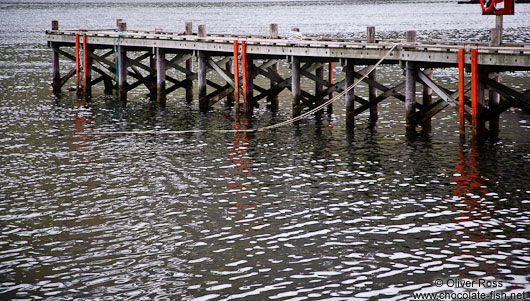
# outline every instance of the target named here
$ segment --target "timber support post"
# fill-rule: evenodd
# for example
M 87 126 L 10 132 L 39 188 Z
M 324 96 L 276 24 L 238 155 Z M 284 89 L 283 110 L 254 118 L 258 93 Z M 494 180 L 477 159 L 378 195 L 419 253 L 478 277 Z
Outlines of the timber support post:
M 458 115 L 459 119 L 459 129 L 460 135 L 462 138 L 465 134 L 465 118 L 464 114 L 465 92 L 465 73 L 464 69 L 465 65 L 465 49 L 460 47 L 458 54 L 458 64 L 459 74 L 458 95 L 458 99 L 459 111 Z
M 277 112 L 279 109 L 279 98 L 278 94 L 274 94 L 268 97 L 268 101 L 270 104 L 270 110 L 273 112 Z M 270 24 L 269 28 L 270 34 L 270 38 L 273 39 L 278 39 L 279 35 L 278 34 L 278 24 Z M 274 64 L 270 67 L 270 68 L 273 72 L 278 73 L 279 69 L 279 64 L 278 62 Z M 278 83 L 272 79 L 270 82 L 271 87 L 272 87 Z
M 323 80 L 324 78 L 324 66 L 320 67 L 315 70 L 315 75 L 317 79 L 319 79 Z M 323 90 L 323 85 L 317 81 L 316 83 L 315 81 L 315 95 L 319 95 Z M 315 102 L 315 107 L 319 106 L 323 103 L 324 99 L 323 96 L 322 98 L 317 98 Z M 322 115 L 323 110 L 319 110 L 315 112 L 315 116 L 318 120 L 319 119 L 323 116 Z
M 157 104 L 161 106 L 165 106 L 166 102 L 166 66 L 165 51 L 157 46 L 156 51 L 156 62 L 157 84 Z
M 406 124 L 406 128 L 407 134 L 414 134 L 416 131 L 416 124 L 414 118 L 416 102 L 416 85 L 417 71 L 415 66 L 413 62 L 408 61 L 406 62 L 405 77 L 406 81 L 405 94 L 405 104 Z M 416 43 L 416 31 L 407 31 L 406 34 L 407 43 Z
M 296 117 L 300 115 L 301 111 L 301 99 L 300 76 L 300 62 L 298 57 L 292 56 L 291 59 L 291 69 L 292 75 L 291 80 L 292 102 L 292 117 Z
M 193 60 L 194 59 L 191 58 L 187 59 L 185 64 L 186 66 L 186 73 L 187 71 L 186 77 L 187 83 L 185 88 L 186 90 L 186 101 L 189 102 L 193 101 L 193 82 L 192 78 L 193 66 Z M 193 33 L 192 22 L 185 22 L 185 34 L 188 35 L 192 35 Z
M 489 124 L 490 136 L 492 140 L 497 140 L 499 135 L 499 131 L 500 115 L 498 114 L 493 114 L 489 120 Z M 500 103 L 500 95 L 493 89 L 489 89 L 489 101 L 488 105 L 490 112 L 494 110 Z M 487 76 L 496 82 L 499 82 L 499 77 L 500 77 L 498 73 L 492 73 Z
M 61 80 L 59 68 L 59 46 L 55 43 L 51 43 L 52 51 L 52 84 L 53 94 L 57 94 L 61 92 Z M 51 23 L 51 30 L 59 30 L 59 22 L 56 20 L 52 20 Z
M 207 65 L 208 57 L 205 52 L 199 50 L 198 61 L 198 74 L 199 108 L 201 112 L 206 112 L 209 108 L 209 101 L 207 97 L 207 77 L 206 79 L 207 71 Z M 206 25 L 198 25 L 198 37 L 206 37 Z
M 423 107 L 425 108 L 429 107 L 432 103 L 432 99 L 433 91 L 428 85 L 424 84 L 423 85 L 423 91 L 422 95 L 423 101 Z M 432 127 L 431 117 L 427 117 L 422 123 L 422 132 L 425 134 L 431 133 Z M 424 70 L 425 75 L 432 80 L 433 78 L 433 69 L 428 68 Z
M 354 103 L 355 101 L 355 95 L 354 88 L 353 88 L 346 92 L 345 98 L 346 112 L 346 127 L 348 132 L 354 131 L 355 123 L 355 116 L 354 111 L 355 107 Z M 344 90 L 354 84 L 355 80 L 354 69 L 354 59 L 346 59 L 346 65 L 344 66 L 345 70 L 345 83 Z
M 123 102 L 127 102 L 127 57 L 125 47 L 119 45 L 117 54 L 118 56 L 117 65 L 118 73 L 118 97 L 119 101 Z M 127 32 L 127 27 L 125 22 L 118 22 L 118 41 L 119 39 L 119 32 Z
M 378 119 L 378 106 L 379 105 L 375 104 L 370 107 L 369 123 L 372 125 L 376 123 Z M 367 28 L 367 43 L 376 43 L 376 35 L 375 28 L 374 26 L 370 26 L 368 27 Z M 373 85 L 369 85 L 368 89 L 369 101 L 369 102 L 373 102 L 377 97 L 377 94 L 376 89 Z M 369 79 L 375 81 L 377 80 L 377 76 L 375 68 L 368 76 Z

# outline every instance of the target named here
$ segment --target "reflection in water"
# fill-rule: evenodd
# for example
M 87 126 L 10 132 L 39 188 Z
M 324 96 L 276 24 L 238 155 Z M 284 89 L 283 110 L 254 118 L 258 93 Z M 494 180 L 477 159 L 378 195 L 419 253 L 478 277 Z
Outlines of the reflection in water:
M 244 131 L 233 132 L 233 138 L 231 145 L 232 152 L 228 154 L 234 166 L 232 172 L 232 181 L 229 182 L 229 190 L 236 196 L 237 200 L 235 206 L 247 206 L 251 208 L 252 204 L 244 202 L 248 202 L 249 193 L 252 187 L 249 179 L 252 175 L 251 169 L 250 165 L 252 161 L 248 154 L 249 140 L 247 136 L 248 133 Z M 248 119 L 245 117 L 236 117 L 234 122 L 233 129 L 240 130 L 248 129 L 249 123 Z

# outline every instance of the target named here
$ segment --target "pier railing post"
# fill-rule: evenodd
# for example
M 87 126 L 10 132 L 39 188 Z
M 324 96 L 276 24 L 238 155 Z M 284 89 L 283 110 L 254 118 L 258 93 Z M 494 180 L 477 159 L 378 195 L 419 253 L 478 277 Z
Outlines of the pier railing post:
M 207 62 L 208 58 L 205 52 L 200 51 L 198 55 L 198 80 L 199 102 L 199 109 L 203 112 L 209 110 L 209 101 L 207 98 L 207 80 L 206 76 L 207 72 Z M 206 37 L 206 25 L 198 25 L 198 37 Z
M 301 112 L 300 103 L 301 105 L 301 99 L 300 76 L 300 62 L 298 57 L 293 56 L 291 59 L 291 69 L 292 75 L 291 79 L 292 101 L 292 116 L 295 117 L 299 116 Z
M 165 53 L 164 49 L 157 47 L 156 50 L 156 61 L 157 83 L 157 105 L 164 106 L 166 102 L 166 64 Z
M 118 61 L 117 59 L 118 65 L 118 98 L 122 103 L 127 101 L 127 59 L 125 47 L 120 45 L 118 48 Z M 125 22 L 119 22 L 118 25 L 118 32 L 127 32 L 127 27 Z M 119 34 L 118 37 L 119 39 Z
M 53 94 L 57 94 L 61 92 L 61 80 L 59 68 L 59 47 L 56 43 L 52 43 L 51 45 L 52 49 L 52 84 Z M 52 20 L 51 23 L 51 30 L 59 30 L 59 22 L 56 20 Z
M 348 132 L 354 131 L 355 123 L 355 118 L 354 111 L 355 107 L 354 103 L 355 97 L 354 88 L 353 88 L 346 92 L 345 98 L 346 112 L 346 127 Z M 354 59 L 347 59 L 345 67 L 344 66 L 345 72 L 345 90 L 349 87 L 354 84 L 355 79 L 354 74 Z
M 406 82 L 405 85 L 405 102 L 406 124 L 406 128 L 407 134 L 411 134 L 415 133 L 416 124 L 413 118 L 415 112 L 416 100 L 416 85 L 417 71 L 415 66 L 413 62 L 408 61 L 406 62 L 405 77 Z M 416 31 L 407 31 L 406 36 L 408 43 L 416 43 Z
M 370 115 L 369 120 L 370 124 L 374 124 L 378 119 L 378 108 L 377 104 L 375 104 L 370 107 Z M 376 41 L 376 35 L 375 28 L 374 26 L 371 26 L 367 27 L 367 43 L 375 43 Z M 371 102 L 375 100 L 377 96 L 376 88 L 372 85 L 369 85 L 368 90 L 369 97 L 369 101 Z M 377 77 L 376 70 L 374 69 L 368 76 L 368 78 L 374 81 L 376 81 Z
M 279 98 L 278 94 L 276 94 L 268 97 L 268 101 L 270 104 L 270 110 L 276 113 L 279 109 Z M 278 39 L 279 35 L 278 34 L 278 24 L 270 24 L 269 30 L 270 32 L 270 38 L 273 39 Z M 279 69 L 279 63 L 275 63 L 269 68 L 273 71 L 277 73 Z M 270 83 L 271 87 L 278 83 L 277 82 L 271 79 Z
M 193 82 L 192 78 L 193 64 L 193 60 L 194 59 L 190 58 L 186 60 L 186 69 L 187 73 L 186 76 L 186 80 L 188 81 L 185 88 L 186 90 L 186 101 L 191 102 L 193 99 Z M 192 35 L 193 33 L 192 22 L 185 22 L 185 34 L 188 35 Z

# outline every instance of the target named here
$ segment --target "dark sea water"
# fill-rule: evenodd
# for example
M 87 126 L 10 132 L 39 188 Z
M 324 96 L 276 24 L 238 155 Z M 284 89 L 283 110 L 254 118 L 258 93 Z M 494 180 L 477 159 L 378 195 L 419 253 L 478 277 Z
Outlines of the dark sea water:
M 335 104 L 335 114 L 320 121 L 310 118 L 289 126 L 263 133 L 205 133 L 178 135 L 99 135 L 100 131 L 143 130 L 225 129 L 265 126 L 289 119 L 291 113 L 289 92 L 282 93 L 280 113 L 272 114 L 262 105 L 251 120 L 234 119 L 233 110 L 218 103 L 209 113 L 199 113 L 197 100 L 188 105 L 181 92 L 169 94 L 166 108 L 154 107 L 141 88 L 131 92 L 125 109 L 96 87 L 90 100 L 65 90 L 59 98 L 51 94 L 51 50 L 47 48 L 44 32 L 56 18 L 63 29 L 115 27 L 115 18 L 123 18 L 131 29 L 182 31 L 186 20 L 205 25 L 213 33 L 267 34 L 269 23 L 279 23 L 281 36 L 298 26 L 305 35 L 363 38 L 366 26 L 375 25 L 380 38 L 403 38 L 405 30 L 418 29 L 418 39 L 432 39 L 485 41 L 495 18 L 481 15 L 478 5 L 458 5 L 453 1 L 0 1 L 0 299 L 84 299 L 261 300 L 410 300 L 417 292 L 485 292 L 530 294 L 530 117 L 515 108 L 502 114 L 500 140 L 480 143 L 459 139 L 456 109 L 449 107 L 434 117 L 432 135 L 409 140 L 405 135 L 403 104 L 394 98 L 381 103 L 379 121 L 374 129 L 369 129 L 366 114 L 358 118 L 354 136 L 345 134 L 343 98 Z M 516 15 L 504 17 L 506 41 L 530 43 L 530 3 L 516 6 Z M 530 89 L 529 72 L 505 73 L 500 80 L 521 91 Z M 388 86 L 403 80 L 400 68 L 385 65 L 378 70 L 378 78 Z M 449 88 L 455 89 L 456 70 L 435 70 L 435 80 Z M 334 64 L 337 80 L 343 76 L 339 64 Z M 466 287 L 456 287 L 457 280 L 474 283 Z M 365 85 L 355 91 L 365 96 Z M 307 91 L 315 88 L 305 82 Z

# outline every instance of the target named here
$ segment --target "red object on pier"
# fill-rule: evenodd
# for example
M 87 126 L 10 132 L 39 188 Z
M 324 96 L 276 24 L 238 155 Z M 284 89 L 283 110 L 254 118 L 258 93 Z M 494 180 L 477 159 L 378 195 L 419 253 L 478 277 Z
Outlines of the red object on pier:
M 483 14 L 488 15 L 513 15 L 514 13 L 515 0 L 480 0 L 480 3 L 482 8 Z
M 459 120 L 460 130 L 461 134 L 464 134 L 465 130 L 464 129 L 465 124 L 464 123 L 464 100 L 465 102 L 464 93 L 465 86 L 464 79 L 464 73 L 465 53 L 465 49 L 460 47 L 459 52 L 458 58 L 459 78 Z
M 76 56 L 76 86 L 78 89 L 79 85 L 79 66 L 80 68 L 79 51 L 80 41 L 79 34 L 76 33 L 75 38 Z
M 233 59 L 234 77 L 234 99 L 237 104 L 239 104 L 239 65 L 238 58 L 239 54 L 238 45 L 238 41 L 234 39 L 233 43 L 234 49 Z

